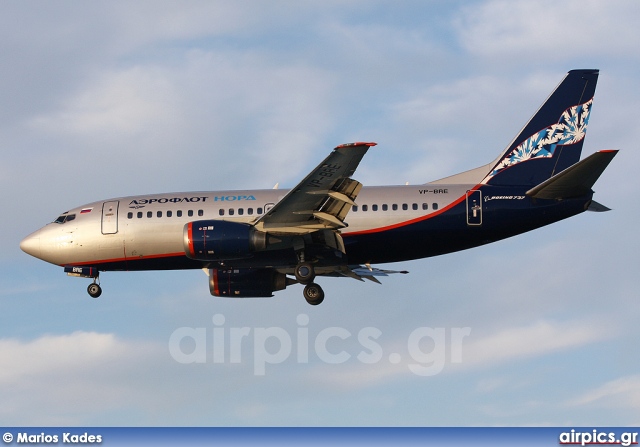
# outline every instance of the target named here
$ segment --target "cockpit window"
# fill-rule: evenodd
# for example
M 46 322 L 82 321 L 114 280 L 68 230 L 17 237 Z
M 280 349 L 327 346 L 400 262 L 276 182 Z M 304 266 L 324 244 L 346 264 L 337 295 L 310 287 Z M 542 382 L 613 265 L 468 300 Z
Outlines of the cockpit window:
M 62 214 L 64 215 L 60 215 L 54 222 L 55 223 L 62 224 L 69 221 L 74 220 L 76 216 L 75 214 Z

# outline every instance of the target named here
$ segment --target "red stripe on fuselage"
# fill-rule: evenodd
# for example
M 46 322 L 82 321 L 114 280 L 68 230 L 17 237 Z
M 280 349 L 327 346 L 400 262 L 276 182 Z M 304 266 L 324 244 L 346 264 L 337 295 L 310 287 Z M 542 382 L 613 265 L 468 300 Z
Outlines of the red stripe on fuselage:
M 378 233 L 402 227 L 433 218 L 444 213 L 466 200 L 466 195 L 464 195 L 455 200 L 451 203 L 443 208 L 433 213 L 406 221 L 382 227 L 348 233 L 343 233 L 344 237 L 367 234 Z M 470 191 L 478 190 L 483 184 L 479 184 L 469 190 Z
M 186 253 L 182 252 L 176 253 L 171 253 L 142 256 L 128 257 L 108 259 L 89 261 L 75 262 L 63 264 L 59 265 L 62 266 L 68 265 L 75 266 L 81 266 L 86 265 L 97 266 L 101 264 L 105 264 L 117 262 L 134 262 L 138 260 L 143 260 L 163 258 L 178 257 L 184 257 Z

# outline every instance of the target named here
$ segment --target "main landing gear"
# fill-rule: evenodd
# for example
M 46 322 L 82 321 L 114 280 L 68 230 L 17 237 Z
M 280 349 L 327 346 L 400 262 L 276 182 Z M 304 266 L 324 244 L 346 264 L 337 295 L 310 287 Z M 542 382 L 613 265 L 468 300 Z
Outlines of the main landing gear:
M 309 284 L 314 280 L 315 276 L 315 271 L 313 265 L 307 262 L 301 262 L 295 267 L 294 274 L 296 279 L 299 283 L 304 284 Z
M 315 271 L 313 266 L 311 263 L 302 261 L 294 268 L 294 275 L 297 281 L 305 286 L 303 294 L 307 302 L 311 305 L 319 305 L 324 299 L 325 295 L 321 286 L 313 282 L 315 278 Z
M 311 305 L 318 305 L 323 302 L 325 295 L 323 290 L 320 285 L 315 283 L 311 283 L 306 285 L 304 289 L 303 294 L 307 302 Z

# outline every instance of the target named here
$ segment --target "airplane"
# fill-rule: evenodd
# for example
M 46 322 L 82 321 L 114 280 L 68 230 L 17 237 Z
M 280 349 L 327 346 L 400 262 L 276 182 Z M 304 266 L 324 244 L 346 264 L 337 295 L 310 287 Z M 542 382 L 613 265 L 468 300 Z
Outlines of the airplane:
M 171 193 L 112 198 L 75 207 L 20 241 L 20 247 L 27 254 L 64 268 L 67 275 L 94 279 L 86 291 L 95 299 L 103 292 L 99 283 L 99 272 L 180 269 L 203 269 L 208 275 L 211 295 L 230 298 L 267 297 L 294 284 L 304 284 L 303 295 L 310 305 L 319 305 L 326 295 L 315 279 L 323 276 L 342 277 L 379 282 L 379 277 L 406 272 L 374 268 L 371 264 L 390 263 L 430 257 L 472 248 L 520 234 L 587 211 L 609 211 L 607 207 L 593 200 L 593 186 L 618 151 L 602 150 L 580 159 L 599 71 L 594 69 L 570 70 L 550 96 L 500 155 L 489 164 L 429 183 L 412 185 L 366 187 L 351 177 L 367 151 L 377 143 L 361 142 L 339 145 L 293 189 Z

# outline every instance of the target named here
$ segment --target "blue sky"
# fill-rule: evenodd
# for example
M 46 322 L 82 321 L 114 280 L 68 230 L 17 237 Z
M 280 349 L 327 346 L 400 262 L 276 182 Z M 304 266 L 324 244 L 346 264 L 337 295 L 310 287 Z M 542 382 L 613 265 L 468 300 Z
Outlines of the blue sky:
M 639 298 L 635 282 L 640 248 L 634 192 L 639 187 L 636 115 L 639 77 L 640 5 L 634 1 L 566 1 L 386 2 L 366 1 L 314 2 L 4 2 L 0 4 L 1 89 L 0 94 L 0 178 L 5 216 L 0 242 L 0 425 L 388 425 L 631 425 L 640 423 Z M 210 297 L 203 271 L 106 273 L 101 276 L 104 294 L 96 301 L 86 295 L 87 280 L 66 277 L 62 270 L 21 253 L 18 241 L 69 208 L 100 199 L 156 192 L 291 187 L 341 142 L 376 141 L 354 176 L 365 185 L 424 183 L 487 163 L 499 154 L 567 72 L 575 68 L 599 68 L 601 72 L 583 153 L 622 149 L 595 187 L 597 200 L 614 210 L 605 214 L 588 213 L 515 238 L 465 252 L 390 266 L 412 272 L 384 279 L 383 285 L 331 278 L 321 281 L 328 297 L 320 307 L 307 306 L 297 286 L 278 293 L 273 299 L 227 300 Z M 444 332 L 445 361 L 441 373 L 426 377 L 412 373 L 409 339 L 424 327 Z M 182 364 L 170 355 L 170 337 L 182 328 L 205 330 L 207 362 Z M 239 363 L 212 361 L 213 333 L 249 328 Z M 258 334 L 277 333 L 292 339 L 292 354 L 255 375 L 261 345 Z M 368 328 L 379 330 L 380 361 L 365 364 L 356 357 L 364 349 L 356 334 Z M 334 364 L 323 361 L 313 342 L 328 330 L 348 335 L 325 343 L 330 354 L 347 353 L 350 359 Z M 454 331 L 464 328 L 471 332 L 462 340 L 461 363 L 452 353 Z M 309 340 L 309 362 L 300 362 L 296 354 L 305 330 Z M 274 336 L 264 345 L 271 355 L 282 349 Z M 435 348 L 424 337 L 417 348 L 423 354 Z M 181 349 L 199 348 L 184 340 Z

